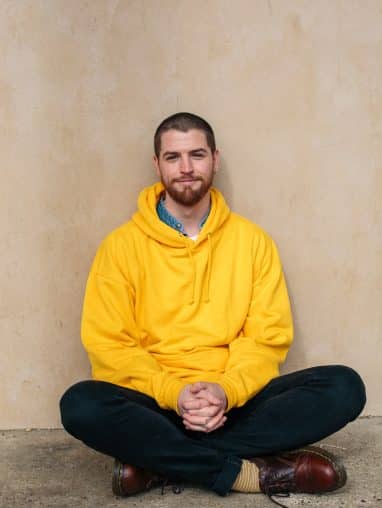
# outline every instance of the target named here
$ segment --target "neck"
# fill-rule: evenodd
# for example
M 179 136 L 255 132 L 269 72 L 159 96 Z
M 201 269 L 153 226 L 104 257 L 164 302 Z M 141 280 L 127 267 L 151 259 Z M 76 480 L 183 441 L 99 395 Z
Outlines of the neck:
M 165 199 L 165 205 L 168 211 L 172 215 L 182 223 L 188 236 L 193 236 L 199 234 L 199 225 L 203 218 L 208 212 L 210 205 L 210 193 L 208 192 L 199 202 L 192 206 L 182 205 L 175 201 L 166 192 Z

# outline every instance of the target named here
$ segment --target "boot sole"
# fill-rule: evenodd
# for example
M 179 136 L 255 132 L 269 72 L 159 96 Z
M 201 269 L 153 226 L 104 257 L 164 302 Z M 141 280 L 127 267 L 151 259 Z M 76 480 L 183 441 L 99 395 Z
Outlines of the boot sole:
M 112 490 L 115 495 L 121 497 L 125 497 L 128 495 L 123 491 L 122 487 L 122 483 L 121 485 L 122 478 L 123 464 L 115 458 L 113 469 L 112 482 Z

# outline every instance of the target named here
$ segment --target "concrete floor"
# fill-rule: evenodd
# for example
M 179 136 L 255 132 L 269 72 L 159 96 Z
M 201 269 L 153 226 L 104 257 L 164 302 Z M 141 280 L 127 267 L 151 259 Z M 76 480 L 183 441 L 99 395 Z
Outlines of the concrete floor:
M 111 479 L 112 459 L 92 451 L 60 430 L 34 430 L 30 431 L 0 431 L 0 508 L 7 508 L 147 508 L 197 507 L 202 508 L 270 508 L 274 505 L 262 494 L 241 494 L 233 493 L 224 498 L 194 487 L 188 487 L 179 495 L 174 495 L 169 487 L 163 497 L 158 489 L 133 497 L 121 499 L 114 496 L 111 491 Z M 305 495 L 293 495 L 280 501 L 289 506 L 352 508 L 382 508 L 382 418 L 361 418 L 338 433 L 320 443 L 322 447 L 339 455 L 346 465 L 348 473 L 348 481 L 345 487 L 339 491 L 326 495 L 319 496 Z

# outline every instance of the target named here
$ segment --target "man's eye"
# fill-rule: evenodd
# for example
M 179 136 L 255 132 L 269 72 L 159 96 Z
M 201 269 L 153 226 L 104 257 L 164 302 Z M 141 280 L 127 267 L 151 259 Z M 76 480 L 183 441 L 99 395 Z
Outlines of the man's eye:
M 193 157 L 199 159 L 203 158 L 204 156 L 204 154 L 202 153 L 197 153 L 193 154 Z
M 167 156 L 166 159 L 168 161 L 176 160 L 177 156 L 175 155 L 170 155 L 172 156 Z

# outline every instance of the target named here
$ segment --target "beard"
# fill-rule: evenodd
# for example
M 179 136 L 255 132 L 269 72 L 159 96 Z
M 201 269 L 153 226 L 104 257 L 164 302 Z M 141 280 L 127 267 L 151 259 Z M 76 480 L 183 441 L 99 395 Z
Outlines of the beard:
M 176 202 L 181 205 L 186 206 L 193 206 L 197 204 L 207 193 L 212 185 L 214 175 L 211 171 L 211 175 L 205 180 L 199 177 L 194 179 L 195 182 L 200 182 L 196 188 L 193 188 L 194 182 L 183 184 L 183 188 L 179 189 L 177 184 L 178 180 L 173 180 L 169 182 L 164 181 L 163 177 L 161 175 L 161 180 L 165 188 L 166 193 Z

